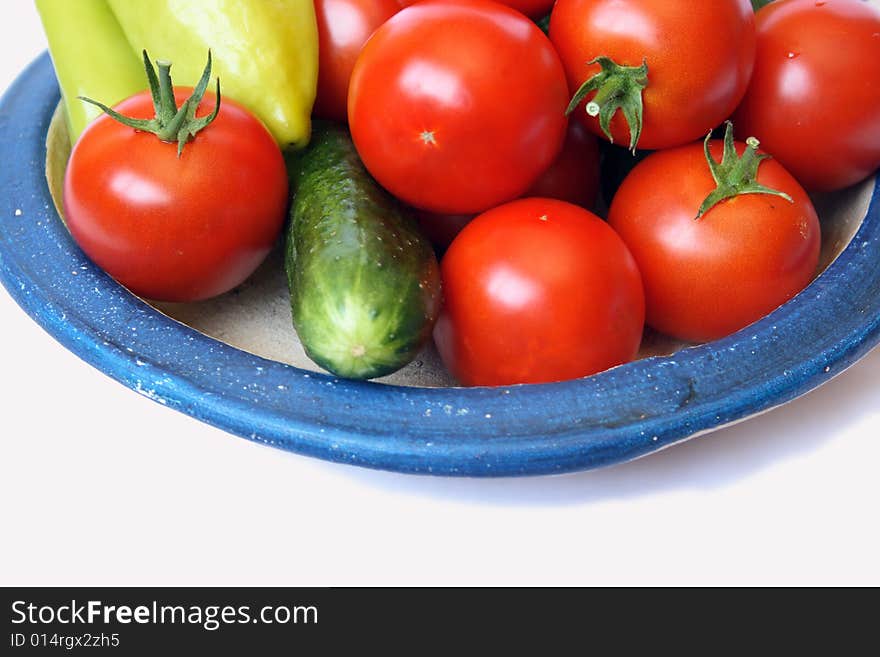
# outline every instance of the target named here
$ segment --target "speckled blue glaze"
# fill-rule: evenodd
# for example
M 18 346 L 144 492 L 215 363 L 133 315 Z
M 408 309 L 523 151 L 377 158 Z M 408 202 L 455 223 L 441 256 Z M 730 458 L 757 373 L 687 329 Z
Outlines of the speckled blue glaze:
M 466 389 L 419 389 L 341 380 L 256 357 L 205 336 L 162 315 L 115 283 L 82 254 L 58 219 L 44 179 L 45 134 L 59 95 L 49 58 L 43 54 L 18 78 L 0 105 L 0 278 L 13 297 L 39 324 L 74 353 L 127 386 L 157 402 L 238 435 L 290 451 L 339 462 L 411 473 L 468 476 L 528 475 L 582 470 L 636 458 L 703 432 L 784 403 L 813 388 L 850 365 L 880 340 L 880 192 L 875 190 L 868 216 L 849 247 L 804 293 L 763 320 L 729 338 L 679 352 L 675 356 L 638 361 L 586 379 L 548 385 Z

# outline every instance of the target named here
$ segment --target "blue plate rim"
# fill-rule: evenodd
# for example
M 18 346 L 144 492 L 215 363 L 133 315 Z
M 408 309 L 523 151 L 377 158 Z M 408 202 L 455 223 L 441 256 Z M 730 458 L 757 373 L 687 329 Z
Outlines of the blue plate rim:
M 760 321 L 727 338 L 662 357 L 639 360 L 585 379 L 552 384 L 498 388 L 408 388 L 338 379 L 258 357 L 208 337 L 164 315 L 126 291 L 86 259 L 58 220 L 44 177 L 45 134 L 59 96 L 49 56 L 45 52 L 24 70 L 0 100 L 0 158 L 22 165 L 0 170 L 0 279 L 17 303 L 54 338 L 87 362 L 142 395 L 229 432 L 271 446 L 327 460 L 401 472 L 462 476 L 535 475 L 578 471 L 634 459 L 789 401 L 840 373 L 880 341 L 880 188 L 875 186 L 868 213 L 855 237 L 835 262 L 800 295 Z

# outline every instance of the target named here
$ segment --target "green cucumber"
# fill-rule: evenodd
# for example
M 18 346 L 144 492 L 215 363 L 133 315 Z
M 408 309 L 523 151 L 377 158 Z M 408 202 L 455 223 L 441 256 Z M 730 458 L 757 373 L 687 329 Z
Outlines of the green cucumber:
M 357 379 L 368 379 L 392 373 L 411 361 L 428 340 L 440 306 L 440 277 L 438 264 L 430 243 L 419 233 L 415 222 L 401 205 L 374 181 L 362 164 L 346 128 L 332 124 L 317 125 L 310 146 L 290 161 L 293 195 L 290 223 L 287 232 L 285 266 L 289 285 L 293 323 L 308 356 L 321 367 L 338 376 Z

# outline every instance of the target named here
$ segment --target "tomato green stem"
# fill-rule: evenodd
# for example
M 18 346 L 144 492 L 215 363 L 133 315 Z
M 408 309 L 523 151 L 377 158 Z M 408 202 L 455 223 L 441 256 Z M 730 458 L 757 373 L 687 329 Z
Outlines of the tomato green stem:
M 566 111 L 566 115 L 570 115 L 591 92 L 596 92 L 592 99 L 586 104 L 586 113 L 593 117 L 598 116 L 601 129 L 611 143 L 615 143 L 610 128 L 610 122 L 618 110 L 622 111 L 630 129 L 630 149 L 634 154 L 643 129 L 643 93 L 648 84 L 648 67 L 646 58 L 640 67 L 621 66 L 608 57 L 601 56 L 587 63 L 590 65 L 599 64 L 602 70 L 583 83 L 573 96 Z
M 156 116 L 150 120 L 127 117 L 100 102 L 84 97 L 79 99 L 97 106 L 113 119 L 126 126 L 140 131 L 151 132 L 164 142 L 178 142 L 177 155 L 180 156 L 186 143 L 200 131 L 212 123 L 219 113 L 221 103 L 220 84 L 219 77 L 216 81 L 216 102 L 212 114 L 196 118 L 195 113 L 207 89 L 212 67 L 212 59 L 210 50 L 204 71 L 191 96 L 178 108 L 175 100 L 173 84 L 170 71 L 172 63 L 162 60 L 156 60 L 157 72 L 151 62 L 145 49 L 142 54 Z
M 723 155 L 720 163 L 713 158 L 710 151 L 711 131 L 704 140 L 704 151 L 707 162 L 717 187 L 703 202 L 695 219 L 698 220 L 720 202 L 744 194 L 766 194 L 780 197 L 791 203 L 794 202 L 790 195 L 763 185 L 757 182 L 758 169 L 762 161 L 771 157 L 769 154 L 757 152 L 760 144 L 756 138 L 750 136 L 746 141 L 747 147 L 741 158 L 737 153 L 733 133 L 733 125 L 729 120 L 726 124 Z

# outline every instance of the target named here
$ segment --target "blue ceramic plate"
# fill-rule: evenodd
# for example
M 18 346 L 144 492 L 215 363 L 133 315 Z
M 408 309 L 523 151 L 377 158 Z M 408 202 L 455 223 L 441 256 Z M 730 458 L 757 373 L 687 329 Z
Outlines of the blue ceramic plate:
M 0 104 L 0 278 L 13 297 L 40 325 L 74 353 L 127 386 L 163 404 L 238 435 L 287 450 L 334 461 L 411 473 L 480 476 L 540 474 L 581 470 L 632 459 L 791 400 L 834 376 L 867 352 L 880 337 L 880 195 L 875 191 L 859 231 L 829 268 L 802 294 L 764 319 L 726 339 L 680 351 L 672 356 L 643 359 L 585 379 L 556 384 L 495 388 L 418 388 L 341 380 L 256 356 L 204 335 L 164 315 L 132 295 L 89 262 L 73 242 L 56 214 L 44 177 L 46 131 L 59 97 L 49 57 L 44 54 L 21 75 Z

